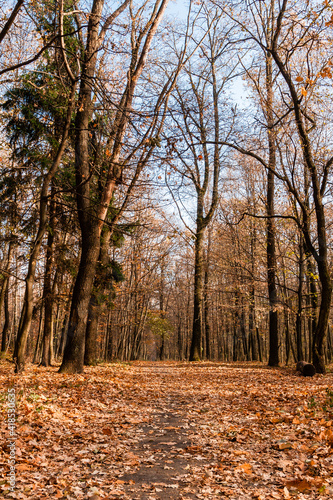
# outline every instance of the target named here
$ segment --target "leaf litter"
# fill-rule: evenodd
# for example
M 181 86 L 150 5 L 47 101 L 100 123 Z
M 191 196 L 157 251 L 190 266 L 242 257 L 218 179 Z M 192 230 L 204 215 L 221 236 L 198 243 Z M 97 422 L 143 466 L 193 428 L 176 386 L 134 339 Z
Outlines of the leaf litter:
M 11 363 L 0 361 L 0 381 L 3 388 L 1 402 L 2 422 L 0 467 L 4 473 L 0 485 L 0 495 L 4 498 L 35 499 L 125 499 L 171 499 L 290 500 L 333 500 L 333 373 L 305 378 L 286 368 L 269 369 L 263 365 L 252 363 L 244 364 L 156 362 L 136 362 L 129 364 L 112 364 L 86 368 L 83 375 L 58 374 L 56 367 L 45 368 L 28 365 L 25 374 L 13 376 Z M 8 482 L 9 460 L 6 390 L 14 385 L 16 396 L 16 489 L 11 493 Z

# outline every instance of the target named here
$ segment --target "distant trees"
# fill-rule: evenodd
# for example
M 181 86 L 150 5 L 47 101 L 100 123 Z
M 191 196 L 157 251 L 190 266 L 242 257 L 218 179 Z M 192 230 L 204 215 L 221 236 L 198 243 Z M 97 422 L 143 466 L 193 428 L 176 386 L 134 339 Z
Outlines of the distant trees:
M 228 46 L 227 34 L 220 31 L 218 11 L 211 12 L 203 9 L 200 29 L 208 35 L 199 42 L 195 58 L 191 58 L 183 72 L 183 76 L 174 93 L 171 111 L 170 131 L 167 137 L 166 179 L 174 200 L 178 199 L 178 209 L 186 218 L 185 211 L 194 212 L 195 229 L 193 230 L 194 248 L 194 283 L 193 326 L 190 353 L 190 361 L 202 360 L 202 342 L 204 311 L 205 243 L 206 229 L 212 220 L 218 205 L 222 162 L 220 139 L 222 135 L 226 135 L 228 128 L 225 124 L 227 119 L 223 93 L 234 71 L 230 63 L 232 56 Z M 190 207 L 192 195 L 185 192 L 193 186 L 195 208 Z M 182 199 L 184 195 L 188 198 L 188 208 L 185 208 Z M 228 66 L 225 60 L 228 56 Z

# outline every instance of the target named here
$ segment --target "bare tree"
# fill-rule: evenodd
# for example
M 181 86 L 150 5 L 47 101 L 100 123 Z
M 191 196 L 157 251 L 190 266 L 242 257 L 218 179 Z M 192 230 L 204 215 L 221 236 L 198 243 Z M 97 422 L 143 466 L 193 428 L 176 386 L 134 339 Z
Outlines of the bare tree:
M 325 373 L 324 350 L 332 292 L 332 286 L 327 253 L 327 236 L 324 198 L 333 160 L 329 150 L 325 159 L 317 160 L 314 154 L 314 147 L 316 143 L 315 126 L 321 123 L 315 109 L 316 103 L 313 88 L 327 73 L 327 60 L 314 56 L 320 45 L 324 49 L 325 41 L 324 36 L 314 35 L 313 28 L 322 33 L 326 28 L 323 19 L 327 9 L 327 5 L 318 10 L 314 9 L 315 15 L 308 17 L 309 8 L 300 2 L 298 13 L 290 15 L 291 4 L 286 0 L 279 2 L 271 0 L 265 2 L 253 3 L 248 6 L 247 11 L 237 18 L 231 11 L 225 10 L 226 14 L 242 27 L 248 38 L 260 48 L 265 58 L 271 58 L 275 64 L 275 70 L 279 78 L 279 87 L 281 94 L 280 106 L 274 108 L 274 126 L 284 127 L 285 132 L 289 126 L 294 127 L 302 149 L 295 154 L 301 156 L 311 182 L 311 191 L 314 207 L 316 226 L 315 237 L 311 223 L 311 213 L 308 208 L 305 195 L 295 181 L 293 169 L 289 176 L 283 165 L 283 160 L 280 154 L 280 167 L 279 171 L 273 169 L 269 162 L 262 157 L 256 147 L 250 148 L 244 143 L 228 143 L 243 154 L 255 158 L 268 170 L 284 183 L 299 209 L 299 217 L 295 221 L 302 231 L 308 251 L 312 254 L 317 264 L 321 286 L 321 300 L 318 321 L 313 337 L 313 361 L 317 371 L 321 373 Z M 266 39 L 267 25 L 266 12 L 270 13 L 271 24 L 269 44 Z M 284 161 L 289 161 L 287 155 Z
M 183 203 L 181 199 L 184 186 L 193 185 L 195 192 L 195 228 L 193 232 L 195 261 L 194 266 L 194 301 L 193 324 L 190 357 L 190 361 L 199 361 L 202 357 L 202 338 L 204 310 L 204 281 L 205 267 L 204 251 L 205 233 L 217 207 L 219 198 L 219 184 L 222 165 L 221 147 L 219 142 L 222 132 L 223 121 L 222 110 L 222 93 L 233 72 L 233 68 L 226 69 L 224 58 L 228 47 L 228 33 L 221 33 L 218 28 L 219 20 L 217 12 L 210 13 L 208 10 L 203 12 L 204 19 L 202 28 L 207 35 L 206 40 L 200 41 L 197 58 L 202 61 L 195 68 L 191 60 L 184 72 L 186 84 L 177 86 L 175 97 L 175 107 L 172 113 L 173 121 L 170 125 L 178 132 L 170 133 L 168 140 L 168 144 L 170 172 L 167 172 L 166 178 L 173 171 L 181 175 L 180 184 L 176 186 L 177 175 L 173 174 L 175 181 L 167 182 L 174 200 L 178 197 L 178 207 L 179 213 L 185 216 Z M 209 143 L 215 144 L 212 148 Z

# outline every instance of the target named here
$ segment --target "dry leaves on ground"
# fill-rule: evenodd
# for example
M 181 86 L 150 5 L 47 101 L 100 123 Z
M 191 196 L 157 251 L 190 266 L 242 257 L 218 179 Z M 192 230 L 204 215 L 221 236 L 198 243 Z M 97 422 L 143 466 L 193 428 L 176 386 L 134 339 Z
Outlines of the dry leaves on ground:
M 0 494 L 5 498 L 38 499 L 186 499 L 195 498 L 214 499 L 223 498 L 245 500 L 295 499 L 324 500 L 333 499 L 333 374 L 304 379 L 289 369 L 270 369 L 258 364 L 181 363 L 169 362 L 153 363 L 113 364 L 87 368 L 83 375 L 59 375 L 56 368 L 45 369 L 29 365 L 23 375 L 13 376 L 11 364 L 2 360 L 0 365 L 2 394 L 1 405 L 2 421 L 0 466 L 4 472 L 0 487 Z M 15 445 L 16 487 L 12 493 L 8 487 L 9 432 L 6 422 L 8 405 L 7 387 L 15 387 L 17 419 Z

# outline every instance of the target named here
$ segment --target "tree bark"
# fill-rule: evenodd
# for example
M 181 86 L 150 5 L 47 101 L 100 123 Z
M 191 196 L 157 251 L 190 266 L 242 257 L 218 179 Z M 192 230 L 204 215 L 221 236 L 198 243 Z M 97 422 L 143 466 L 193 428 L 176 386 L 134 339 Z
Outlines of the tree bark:
M 203 239 L 204 233 L 199 219 L 197 223 L 197 231 L 195 241 L 195 255 L 194 278 L 194 298 L 192 338 L 190 352 L 190 361 L 199 361 L 202 355 L 201 348 L 202 325 L 203 315 L 203 284 L 204 270 L 203 247 L 204 242 Z
M 2 287 L 0 299 L 0 320 L 1 318 L 2 308 L 4 304 L 5 321 L 2 333 L 1 352 L 5 353 L 7 349 L 7 339 L 9 328 L 10 323 L 9 306 L 9 275 L 5 273 L 4 281 Z M 10 240 L 8 248 L 8 252 L 6 260 L 6 265 L 4 271 L 8 271 L 9 269 L 13 249 L 15 244 L 13 240 Z
M 258 351 L 259 347 L 257 342 L 256 333 L 255 323 L 256 319 L 256 306 L 255 287 L 254 283 L 256 271 L 256 258 L 255 260 L 256 252 L 256 229 L 253 222 L 253 219 L 251 219 L 251 238 L 250 242 L 251 254 L 251 266 L 252 282 L 250 286 L 249 313 L 249 341 L 251 348 L 252 361 L 258 361 L 259 357 Z M 253 204 L 255 199 L 254 192 L 253 194 Z
M 275 213 L 274 205 L 275 187 L 276 149 L 276 143 L 274 127 L 273 102 L 274 98 L 273 89 L 272 58 L 270 54 L 266 54 L 266 96 L 267 100 L 266 109 L 266 114 L 268 138 L 269 154 L 267 177 L 267 273 L 269 304 L 269 355 L 268 366 L 278 366 L 279 362 L 278 314 L 277 309 L 276 265 L 276 232 L 274 219 Z
M 297 361 L 301 361 L 303 358 L 302 331 L 302 309 L 303 287 L 303 243 L 301 235 L 300 237 L 301 240 L 299 246 L 299 261 L 298 266 L 299 270 L 298 279 L 298 287 L 297 292 L 298 302 L 298 306 L 296 318 L 296 339 L 297 357 Z
M 86 335 L 86 340 L 84 362 L 85 365 L 94 365 L 97 363 L 96 354 L 97 353 L 96 349 L 98 321 L 102 314 L 105 306 L 102 300 L 99 304 L 95 295 L 99 290 L 102 294 L 104 290 L 100 290 L 101 286 L 101 282 L 108 280 L 105 271 L 106 267 L 109 263 L 109 256 L 108 251 L 111 235 L 111 231 L 109 227 L 105 227 L 102 233 L 99 254 L 99 261 L 102 266 L 102 270 L 100 272 L 98 277 L 96 274 L 94 281 L 94 289 L 91 294 L 89 305 L 88 317 Z
M 304 376 L 310 376 L 312 377 L 316 372 L 314 365 L 310 363 L 308 363 L 304 361 L 298 361 L 296 368 L 296 371 L 300 371 Z
M 4 353 L 7 351 L 8 347 L 7 343 L 10 324 L 9 302 L 9 279 L 7 278 L 4 287 L 5 285 L 4 294 L 4 307 L 5 319 L 3 328 L 2 333 L 1 352 Z
M 92 366 L 96 365 L 97 361 L 97 348 L 96 350 L 97 342 L 98 325 L 101 309 L 97 303 L 93 293 L 89 303 L 89 310 L 87 326 L 86 333 L 85 352 L 84 357 L 84 364 L 88 366 Z
M 52 185 L 50 208 L 50 228 L 48 232 L 46 259 L 44 278 L 43 300 L 44 304 L 44 328 L 42 344 L 43 349 L 42 354 L 41 366 L 49 367 L 52 363 L 51 350 L 51 342 L 53 338 L 53 298 L 52 275 L 53 268 L 54 248 L 55 217 L 55 209 L 54 188 Z
M 208 289 L 209 283 L 209 253 L 207 250 L 206 260 L 206 264 L 204 280 L 204 307 L 205 329 L 206 351 L 206 359 L 210 360 L 212 355 L 211 348 L 211 341 L 210 320 L 209 315 L 210 311 L 209 302 L 209 293 Z
M 89 305 L 96 269 L 100 246 L 100 235 L 97 229 L 89 234 L 83 234 L 82 249 L 79 269 L 74 288 L 68 327 L 66 343 L 63 360 L 60 369 L 61 373 L 83 373 L 85 346 L 85 339 Z

